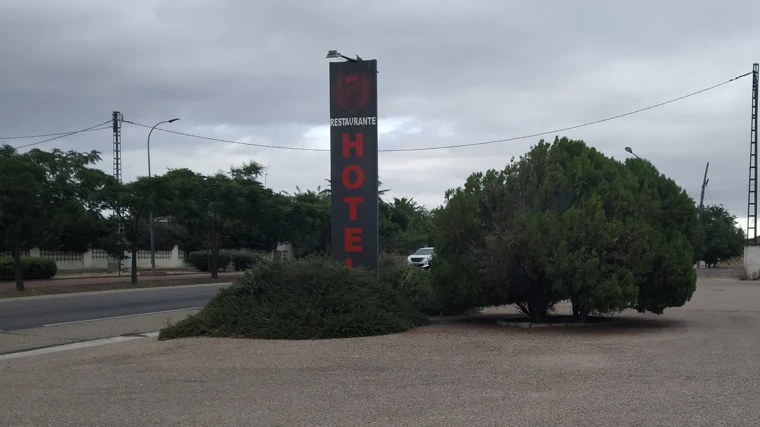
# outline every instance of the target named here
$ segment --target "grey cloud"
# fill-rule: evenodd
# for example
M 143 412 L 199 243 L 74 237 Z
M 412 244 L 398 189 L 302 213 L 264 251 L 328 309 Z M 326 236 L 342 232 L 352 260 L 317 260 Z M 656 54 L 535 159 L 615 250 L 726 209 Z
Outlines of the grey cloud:
M 73 130 L 108 120 L 113 109 L 123 112 L 125 119 L 149 125 L 177 115 L 183 120 L 166 128 L 231 140 L 251 139 L 280 145 L 311 146 L 328 143 L 302 138 L 309 129 L 327 124 L 327 49 L 379 59 L 380 118 L 410 117 L 398 131 L 380 137 L 383 148 L 448 145 L 504 138 L 565 127 L 629 111 L 693 91 L 748 71 L 760 51 L 760 34 L 755 23 L 760 4 L 748 0 L 729 2 L 645 1 L 633 2 L 576 1 L 515 2 L 485 0 L 475 2 L 407 1 L 354 1 L 146 0 L 130 4 L 99 0 L 6 0 L 0 3 L 0 136 Z M 697 198 L 704 162 L 711 161 L 710 201 L 725 203 L 736 215 L 745 216 L 749 114 L 749 81 L 745 80 L 651 112 L 560 134 L 582 139 L 613 157 L 624 158 L 623 146 L 631 145 Z M 445 189 L 461 184 L 470 172 L 505 165 L 511 156 L 523 154 L 538 138 L 458 150 L 380 154 L 380 176 L 395 196 L 418 196 L 428 204 L 440 204 Z M 234 147 L 157 132 L 153 138 L 155 170 L 192 165 L 211 171 L 251 158 L 264 164 L 272 158 L 271 184 L 286 189 L 317 187 L 328 174 L 329 158 L 323 153 L 279 151 L 244 146 Z M 124 124 L 124 171 L 127 178 L 146 172 L 144 146 L 148 130 Z M 103 151 L 103 169 L 111 171 L 111 136 L 107 130 L 60 139 L 50 146 Z M 422 170 L 414 159 L 428 161 Z

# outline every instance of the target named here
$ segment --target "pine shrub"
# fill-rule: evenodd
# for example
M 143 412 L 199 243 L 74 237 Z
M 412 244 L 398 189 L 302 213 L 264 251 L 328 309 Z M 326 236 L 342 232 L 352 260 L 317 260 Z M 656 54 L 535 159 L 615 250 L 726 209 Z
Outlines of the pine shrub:
M 288 262 L 273 261 L 254 265 L 231 286 L 223 289 L 198 313 L 162 330 L 158 339 L 168 339 L 195 336 L 229 337 L 269 339 L 316 339 L 343 338 L 381 335 L 406 331 L 417 325 L 425 324 L 427 320 L 402 293 L 378 279 L 375 273 L 362 268 L 348 268 L 344 264 L 316 255 Z

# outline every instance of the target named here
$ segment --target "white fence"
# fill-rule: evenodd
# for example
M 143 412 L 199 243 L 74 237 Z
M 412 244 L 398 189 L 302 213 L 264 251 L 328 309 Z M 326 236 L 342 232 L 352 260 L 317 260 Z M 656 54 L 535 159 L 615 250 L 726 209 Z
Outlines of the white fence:
M 22 252 L 22 256 L 35 257 L 40 257 L 52 259 L 56 262 L 59 271 L 96 270 L 107 270 L 109 263 L 109 258 L 105 251 L 98 249 L 88 251 L 83 253 L 51 251 L 41 250 L 38 248 L 32 248 L 31 250 Z M 155 255 L 156 267 L 165 269 L 170 268 L 186 268 L 191 266 L 184 261 L 184 256 L 177 245 L 170 251 L 156 251 Z M 137 265 L 138 269 L 146 269 L 151 267 L 150 252 L 142 250 L 137 252 Z M 125 253 L 126 259 L 122 261 L 122 267 L 131 268 L 131 253 Z M 11 253 L 4 254 L 10 256 Z
M 105 251 L 98 249 L 88 251 L 83 253 L 47 251 L 35 248 L 23 252 L 22 256 L 49 258 L 55 261 L 59 271 L 96 270 L 107 270 L 109 263 L 109 258 Z M 156 268 L 164 269 L 183 268 L 193 267 L 185 261 L 183 252 L 175 245 L 171 251 L 155 251 L 155 258 Z M 137 269 L 151 269 L 150 251 L 140 250 L 137 254 Z M 277 247 L 277 252 L 287 259 L 292 258 L 292 249 L 290 244 L 282 244 Z M 122 262 L 122 267 L 131 269 L 131 253 L 125 253 L 125 258 Z M 11 253 L 0 253 L 11 257 Z

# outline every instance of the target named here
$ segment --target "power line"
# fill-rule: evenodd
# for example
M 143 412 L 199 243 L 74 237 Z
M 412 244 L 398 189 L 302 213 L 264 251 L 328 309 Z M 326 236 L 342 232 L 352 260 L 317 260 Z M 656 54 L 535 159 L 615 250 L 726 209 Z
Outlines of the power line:
M 75 133 L 84 132 L 82 131 L 70 131 L 68 132 L 61 132 L 45 134 L 33 135 L 16 136 L 6 137 L 0 137 L 0 140 L 8 140 L 23 139 L 40 138 L 57 136 L 62 135 L 67 135 Z M 85 131 L 93 131 L 100 130 L 102 129 L 89 129 Z
M 111 122 L 109 121 L 111 120 L 80 130 L 64 133 L 60 133 L 53 137 L 40 141 L 16 147 L 13 148 L 19 149 L 37 145 L 45 143 L 51 141 L 59 139 L 76 134 L 86 132 L 107 129 L 111 126 L 101 127 Z
M 563 128 L 520 136 L 480 142 L 441 146 L 412 148 L 388 149 L 380 149 L 379 152 L 397 152 L 426 151 L 481 146 L 532 138 L 540 136 L 550 135 L 580 128 L 586 127 L 632 115 L 663 106 L 712 90 L 752 74 L 752 71 L 714 85 L 685 95 L 629 112 L 581 124 Z M 158 128 L 155 130 L 199 139 L 265 148 L 280 149 L 302 151 L 329 152 L 329 149 L 293 147 L 270 145 L 228 140 L 186 133 L 165 129 Z M 142 124 L 129 121 L 124 122 L 147 128 L 153 127 Z
M 155 130 L 194 138 L 212 141 L 251 146 L 275 149 L 283 149 L 301 151 L 308 151 L 329 152 L 329 149 L 310 148 L 300 147 L 293 147 L 270 145 L 228 140 L 203 136 L 181 132 L 160 128 L 156 128 Z M 147 125 L 130 121 L 124 120 L 124 123 L 128 123 L 134 125 L 146 128 L 152 128 L 152 126 Z
M 401 151 L 421 151 L 469 147 L 493 144 L 531 138 L 535 137 L 548 135 L 589 126 L 613 120 L 646 111 L 685 99 L 708 91 L 753 74 L 750 72 L 695 92 L 643 108 L 626 113 L 573 126 L 527 135 L 483 142 L 434 147 L 380 150 L 388 152 Z

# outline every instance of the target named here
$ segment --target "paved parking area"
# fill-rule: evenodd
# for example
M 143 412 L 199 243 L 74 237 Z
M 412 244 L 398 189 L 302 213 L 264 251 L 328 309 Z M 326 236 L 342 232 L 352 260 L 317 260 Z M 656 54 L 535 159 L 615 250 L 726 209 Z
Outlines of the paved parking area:
M 529 329 L 475 325 L 438 325 L 403 334 L 361 339 L 318 341 L 264 341 L 193 339 L 165 342 L 144 339 L 104 346 L 0 361 L 0 425 L 19 426 L 529 426 L 757 426 L 760 412 L 760 284 L 726 279 L 700 279 L 693 302 L 660 316 L 624 313 L 621 324 L 606 327 Z

